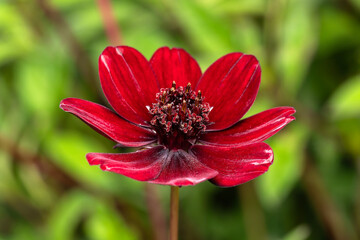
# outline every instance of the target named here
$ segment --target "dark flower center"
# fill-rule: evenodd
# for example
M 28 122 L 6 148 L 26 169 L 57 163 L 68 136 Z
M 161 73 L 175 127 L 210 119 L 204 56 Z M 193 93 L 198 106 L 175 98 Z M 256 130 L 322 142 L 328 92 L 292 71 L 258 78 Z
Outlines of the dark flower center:
M 202 133 L 206 130 L 206 126 L 210 124 L 208 116 L 212 108 L 210 107 L 209 103 L 203 101 L 204 97 L 201 96 L 201 91 L 195 92 L 191 89 L 191 85 L 189 82 L 185 88 L 181 86 L 176 88 L 176 84 L 174 81 L 171 88 L 162 88 L 159 93 L 156 94 L 156 102 L 152 104 L 152 108 L 148 107 L 148 109 L 153 116 L 150 124 L 157 133 L 158 137 L 158 143 L 163 145 L 171 149 L 179 149 L 188 150 L 191 145 L 196 143 Z

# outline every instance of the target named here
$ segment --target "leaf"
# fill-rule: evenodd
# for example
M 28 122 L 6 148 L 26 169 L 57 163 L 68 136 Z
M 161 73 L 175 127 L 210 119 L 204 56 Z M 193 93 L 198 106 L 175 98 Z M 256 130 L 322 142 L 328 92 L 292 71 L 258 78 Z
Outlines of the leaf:
M 173 8 L 173 13 L 181 25 L 183 29 L 190 38 L 191 42 L 196 45 L 197 48 L 205 52 L 210 53 L 217 55 L 223 55 L 224 53 L 231 52 L 232 47 L 231 38 L 230 39 L 231 33 L 228 23 L 223 19 L 216 15 L 212 12 L 205 9 L 198 5 L 196 1 L 188 0 L 181 1 L 174 1 L 172 6 Z
M 328 104 L 331 111 L 331 116 L 335 119 L 341 119 L 355 117 L 360 117 L 360 74 L 349 79 L 339 87 L 331 97 Z
M 29 30 L 25 22 L 20 17 L 15 9 L 15 4 L 0 4 L 0 44 L 1 48 L 0 55 L 0 65 L 1 65 L 27 53 L 34 45 L 34 37 Z
M 282 83 L 287 91 L 292 95 L 296 94 L 305 77 L 311 62 L 317 45 L 317 31 L 316 20 L 314 10 L 315 5 L 313 1 L 309 0 L 296 0 L 294 1 L 289 1 L 286 10 L 286 15 L 282 22 L 283 25 L 280 27 L 282 30 L 279 41 L 279 51 L 277 54 L 277 60 L 276 67 L 281 76 Z
M 343 11 L 339 11 L 338 8 L 332 8 L 328 7 L 323 9 L 320 20 L 321 27 L 319 37 L 319 55 L 326 57 L 330 56 L 335 53 L 341 51 L 346 51 L 351 47 L 357 48 L 360 43 L 360 27 L 357 18 L 352 15 L 347 13 Z
M 126 199 L 131 199 L 135 193 L 142 190 L 142 183 L 120 175 L 104 171 L 102 171 L 98 166 L 90 166 L 86 160 L 85 155 L 90 152 L 110 152 L 115 150 L 105 148 L 100 144 L 87 136 L 76 132 L 62 131 L 62 133 L 53 134 L 52 136 L 47 139 L 44 148 L 58 166 L 79 181 L 92 187 L 120 194 Z M 133 204 L 140 204 L 141 199 L 136 200 L 132 199 Z
M 266 4 L 268 3 L 264 0 L 244 0 L 240 1 L 236 0 L 229 0 L 225 1 L 217 0 L 218 1 L 214 1 L 215 3 L 210 7 L 213 7 L 215 11 L 221 11 L 227 13 L 225 14 L 238 15 L 243 15 L 248 14 L 246 15 L 252 14 L 256 15 L 256 14 L 260 15 L 264 13 L 266 9 Z M 202 0 L 203 4 L 206 5 L 204 4 L 210 5 L 208 0 Z
M 15 87 L 25 108 L 32 112 L 35 112 L 43 117 L 50 118 L 56 112 L 58 112 L 58 108 L 53 106 L 58 106 L 63 95 L 64 90 L 69 78 L 66 59 L 63 59 L 59 52 L 55 52 L 49 53 L 49 49 L 39 48 L 30 54 L 20 62 L 17 66 Z
M 133 240 L 138 239 L 136 236 L 134 231 L 126 225 L 122 218 L 117 214 L 115 210 L 111 208 L 108 204 L 99 203 L 92 207 L 93 213 L 87 220 L 85 225 L 86 231 L 87 236 L 88 235 L 89 239 L 100 240 L 111 240 L 115 239 L 128 240 Z
M 267 172 L 258 179 L 257 184 L 257 190 L 258 188 L 260 198 L 264 205 L 269 208 L 279 206 L 289 193 L 297 182 L 302 172 L 304 148 L 305 141 L 308 135 L 309 131 L 306 127 L 295 121 L 291 123 L 280 132 L 270 139 L 269 144 L 272 148 L 274 152 L 274 162 Z
M 58 240 L 69 239 L 73 239 L 73 235 L 76 228 L 79 223 L 84 216 L 87 212 L 91 211 L 93 204 L 92 205 L 93 200 L 89 196 L 82 192 L 70 192 L 57 202 L 56 206 L 50 216 L 50 218 L 48 221 L 48 233 L 49 239 Z
M 109 189 L 112 185 L 111 180 L 108 174 L 102 171 L 98 168 L 89 166 L 85 156 L 88 152 L 107 152 L 100 145 L 91 140 L 87 137 L 73 132 L 62 132 L 64 133 L 55 135 L 51 138 L 47 139 L 45 148 L 56 164 L 67 172 L 76 179 L 84 183 L 97 187 Z
M 69 192 L 62 198 L 58 201 L 49 219 L 48 233 L 49 239 L 57 240 L 70 239 L 74 239 L 77 228 L 81 226 L 81 222 L 84 221 L 86 233 L 90 239 L 96 239 L 107 240 L 116 239 L 133 240 L 137 239 L 133 231 L 127 226 L 125 224 L 121 217 L 116 212 L 109 203 L 103 203 L 104 199 L 98 199 L 81 191 L 77 190 L 75 191 Z
M 305 225 L 300 225 L 293 230 L 284 237 L 283 240 L 304 240 L 308 239 L 308 238 L 310 234 L 310 228 Z

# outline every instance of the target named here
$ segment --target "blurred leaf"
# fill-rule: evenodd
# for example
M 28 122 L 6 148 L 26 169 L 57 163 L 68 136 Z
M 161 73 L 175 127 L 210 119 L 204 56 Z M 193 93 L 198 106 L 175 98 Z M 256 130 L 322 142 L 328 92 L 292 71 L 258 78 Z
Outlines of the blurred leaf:
M 132 229 L 128 227 L 116 212 L 114 209 L 111 209 L 108 204 L 100 203 L 94 206 L 92 206 L 93 214 L 87 219 L 86 224 L 86 231 L 89 238 L 95 240 L 111 240 L 115 239 L 128 240 L 133 240 L 138 239 L 132 230 Z
M 350 0 L 350 2 L 352 2 L 355 7 L 356 7 L 358 12 L 360 12 L 360 0 Z
M 336 126 L 337 130 L 338 131 L 341 138 L 341 142 L 343 143 L 343 148 L 347 151 L 351 153 L 357 159 L 360 155 L 360 150 L 359 146 L 360 140 L 360 129 L 359 118 L 350 118 L 346 119 L 344 118 L 336 122 L 334 126 Z
M 0 66 L 5 63 L 10 61 L 17 57 L 21 56 L 29 50 L 34 45 L 34 41 L 33 37 L 28 28 L 21 17 L 17 13 L 13 4 L 0 3 L 0 47 L 1 45 L 0 54 Z
M 18 94 L 23 116 L 28 114 L 28 121 L 26 124 L 30 123 L 32 127 L 25 130 L 29 133 L 30 138 L 38 137 L 37 138 L 42 141 L 47 134 L 52 134 L 54 126 L 55 126 L 58 120 L 58 115 L 60 112 L 58 106 L 70 79 L 69 74 L 69 65 L 66 61 L 67 59 L 56 49 L 39 48 L 32 52 L 17 64 L 17 70 L 15 75 L 16 82 L 14 82 L 16 92 Z M 34 142 L 30 139 L 30 143 L 34 145 Z
M 182 26 L 183 30 L 188 34 L 192 43 L 195 44 L 198 49 L 200 49 L 208 54 L 211 53 L 215 55 L 222 55 L 225 53 L 231 52 L 232 47 L 231 38 L 230 39 L 231 34 L 228 22 L 218 16 L 214 15 L 211 11 L 207 11 L 196 3 L 196 1 L 188 0 L 184 0 L 182 1 L 175 1 L 170 3 L 173 3 L 173 13 L 177 19 Z
M 209 5 L 209 9 L 211 6 L 216 11 L 223 12 L 227 14 L 240 16 L 238 15 L 259 14 L 263 14 L 265 11 L 267 2 L 264 0 L 244 0 L 240 1 L 236 0 L 225 0 L 227 1 L 219 0 L 213 0 L 214 4 L 209 4 L 209 0 L 199 0 L 205 5 Z
M 5 152 L 1 151 L 0 152 L 0 193 L 1 191 L 0 197 L 0 199 L 2 202 L 4 198 L 8 196 L 14 195 L 14 193 L 16 190 L 16 185 L 14 182 L 13 177 L 11 174 L 10 168 L 11 162 L 9 157 Z
M 16 83 L 16 87 L 23 104 L 25 105 L 26 109 L 35 112 L 40 116 L 48 118 L 48 122 L 54 113 L 58 112 L 58 108 L 53 106 L 58 106 L 69 78 L 68 75 L 67 63 L 58 52 L 51 52 L 47 49 L 40 48 L 30 54 L 19 63 L 17 67 L 16 76 L 18 80 Z
M 342 49 L 346 49 L 350 46 L 359 46 L 360 42 L 360 26 L 357 19 L 348 14 L 344 11 L 339 11 L 339 9 L 335 7 L 328 7 L 323 9 L 320 18 L 320 23 L 321 25 L 319 39 L 319 50 L 320 54 L 327 56 L 333 52 L 338 51 Z
M 159 47 L 164 46 L 175 47 L 179 47 L 167 36 L 162 32 L 157 29 L 147 26 L 142 27 L 140 26 L 133 30 L 129 30 L 124 38 L 125 42 L 131 46 L 133 46 L 141 52 L 145 56 L 150 59 L 152 55 Z M 146 34 L 146 38 L 142 37 Z
M 309 238 L 310 232 L 308 227 L 304 225 L 300 225 L 293 230 L 284 237 L 283 240 L 305 240 Z
M 50 137 L 47 140 L 44 148 L 49 156 L 55 161 L 57 165 L 79 181 L 93 188 L 97 188 L 122 195 L 123 199 L 129 199 L 134 204 L 142 205 L 141 198 L 132 199 L 137 192 L 137 197 L 142 188 L 142 183 L 114 173 L 103 171 L 97 166 L 90 166 L 85 157 L 88 152 L 110 152 L 115 150 L 109 149 L 105 149 L 102 145 L 85 135 L 75 132 L 67 131 L 63 131 L 60 133 L 54 134 Z
M 234 27 L 234 31 L 232 35 L 234 36 L 234 44 L 237 48 L 236 51 L 245 52 L 243 53 L 255 55 L 257 59 L 261 62 L 264 58 L 264 48 L 261 41 L 261 30 L 254 20 L 248 19 L 243 19 L 242 21 L 238 21 L 240 22 Z
M 68 193 L 61 199 L 57 203 L 50 217 L 48 231 L 49 238 L 54 240 L 73 239 L 78 227 L 82 226 L 81 223 L 85 221 L 85 229 L 90 239 L 97 239 L 101 240 L 112 239 L 119 239 L 130 240 L 137 239 L 136 237 L 130 228 L 126 226 L 122 219 L 116 213 L 111 207 L 111 205 L 101 202 L 104 200 L 99 200 L 81 191 L 74 191 Z
M 55 6 L 60 8 L 73 9 L 79 8 L 89 3 L 87 0 L 79 0 L 75 1 L 71 0 L 51 0 L 51 1 L 54 5 Z
M 23 239 L 29 240 L 33 240 L 44 239 L 43 234 L 43 232 L 39 231 L 30 225 L 19 222 L 16 226 L 14 230 L 14 234 L 11 239 L 7 238 L 5 239 L 8 240 L 25 240 Z M 0 238 L 1 240 L 1 235 Z
M 53 211 L 48 222 L 48 239 L 59 240 L 69 239 L 73 239 L 74 232 L 82 219 L 92 210 L 93 203 L 93 199 L 88 195 L 84 193 L 80 192 L 70 192 L 57 202 L 56 206 Z
M 274 164 L 269 168 L 268 172 L 261 176 L 257 182 L 258 185 L 259 195 L 264 205 L 269 208 L 275 207 L 279 206 L 289 193 L 297 182 L 302 172 L 303 163 L 304 145 L 309 132 L 309 130 L 299 122 L 296 121 L 291 123 L 281 132 L 277 134 L 270 139 L 269 144 L 272 148 L 274 152 Z
M 44 209 L 50 206 L 55 199 L 55 195 L 53 190 L 42 177 L 40 171 L 38 167 L 33 165 L 26 165 L 21 168 L 20 176 L 26 190 L 29 195 L 29 200 L 39 208 Z
M 360 117 L 360 75 L 358 75 L 350 79 L 349 79 L 338 88 L 332 96 L 329 101 L 329 106 L 331 110 L 331 114 L 333 118 L 338 119 L 354 117 Z
M 285 18 L 282 23 L 283 24 L 279 44 L 279 51 L 277 55 L 277 69 L 281 75 L 282 83 L 289 94 L 295 95 L 306 75 L 310 64 L 312 60 L 317 43 L 317 25 L 314 11 L 315 1 L 309 0 L 296 0 L 294 1 L 288 1 L 288 3 L 285 14 Z
M 63 132 L 60 134 L 55 135 L 47 140 L 45 148 L 50 156 L 55 160 L 57 164 L 72 176 L 77 179 L 81 182 L 92 185 L 96 187 L 105 188 L 111 187 L 111 182 L 109 176 L 98 168 L 99 167 L 89 165 L 85 157 L 86 154 L 90 152 L 107 152 L 100 145 L 91 140 L 87 137 L 77 133 L 73 132 Z
M 193 187 L 185 187 L 180 190 L 180 202 L 184 207 L 182 211 L 182 216 L 188 220 L 182 224 L 190 231 L 200 234 L 205 239 L 234 239 L 234 236 L 237 236 L 236 239 L 243 239 L 239 237 L 244 235 L 243 221 L 241 214 L 237 188 L 220 188 L 213 185 L 209 182 L 205 182 Z M 185 239 L 193 239 L 189 237 Z
M 71 27 L 73 31 L 80 41 L 84 43 L 91 43 L 97 38 L 102 35 L 104 37 L 103 23 L 100 14 L 99 10 L 96 5 L 95 1 L 90 2 L 80 5 L 67 19 L 70 24 L 71 22 Z M 73 3 L 78 1 L 70 1 Z

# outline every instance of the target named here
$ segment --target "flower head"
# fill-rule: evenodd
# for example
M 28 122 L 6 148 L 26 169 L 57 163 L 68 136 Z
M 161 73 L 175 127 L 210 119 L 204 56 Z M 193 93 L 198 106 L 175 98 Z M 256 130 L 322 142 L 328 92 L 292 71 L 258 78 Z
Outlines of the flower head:
M 178 186 L 192 185 L 208 180 L 219 186 L 230 187 L 244 183 L 266 172 L 273 161 L 273 150 L 263 141 L 273 135 L 294 119 L 295 110 L 290 107 L 279 107 L 268 110 L 242 120 L 241 119 L 253 103 L 259 88 L 261 72 L 258 61 L 254 56 L 241 53 L 231 53 L 217 60 L 203 74 L 198 64 L 187 52 L 182 49 L 164 47 L 157 50 L 149 61 L 139 52 L 131 47 L 122 46 L 118 47 L 107 47 L 99 58 L 99 70 L 101 85 L 107 99 L 114 111 L 92 102 L 74 98 L 63 99 L 60 106 L 64 111 L 72 113 L 103 135 L 116 142 L 120 146 L 140 148 L 133 153 L 90 153 L 85 156 L 91 165 L 100 165 L 101 169 L 121 174 L 139 181 Z

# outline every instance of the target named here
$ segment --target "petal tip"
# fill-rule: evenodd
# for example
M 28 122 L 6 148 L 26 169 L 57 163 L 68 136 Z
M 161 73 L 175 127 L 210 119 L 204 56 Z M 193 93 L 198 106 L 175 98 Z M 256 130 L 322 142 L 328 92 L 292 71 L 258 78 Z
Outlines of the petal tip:
M 65 111 L 66 111 L 66 108 L 69 103 L 71 100 L 71 98 L 66 98 L 62 100 L 61 101 L 59 107 L 60 108 Z
M 85 156 L 90 166 L 91 165 L 96 165 L 100 164 L 99 160 L 98 162 L 96 158 L 96 153 L 87 153 L 86 156 Z

